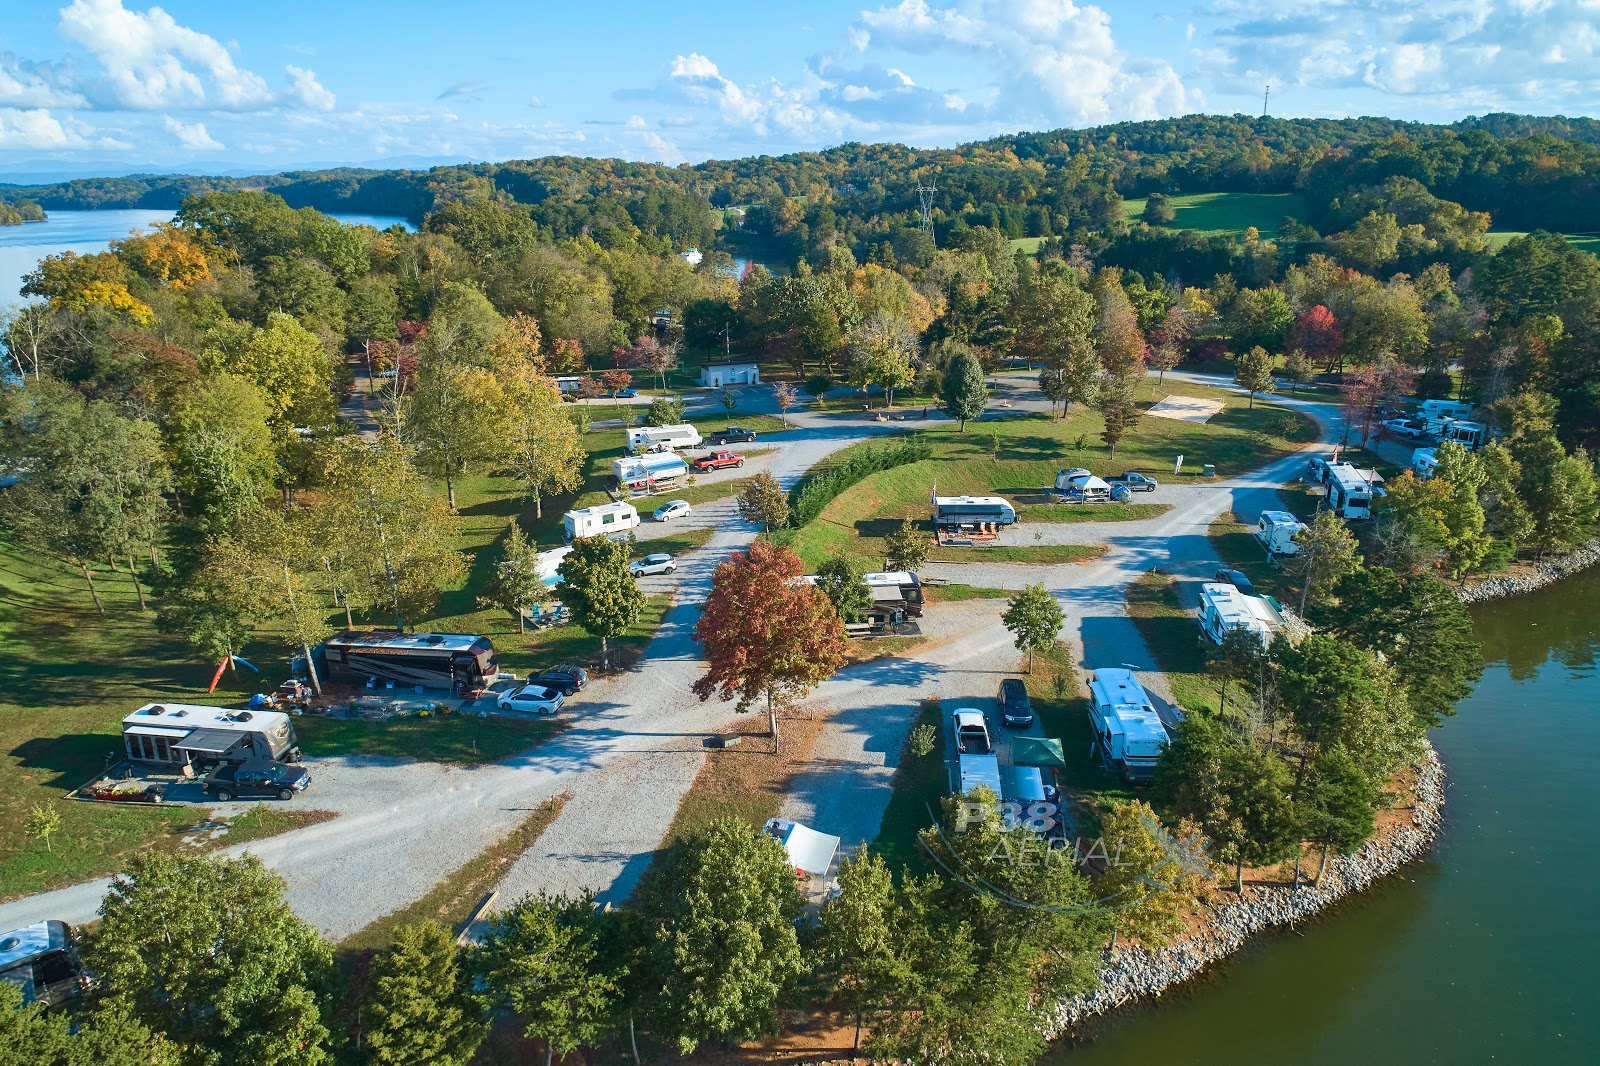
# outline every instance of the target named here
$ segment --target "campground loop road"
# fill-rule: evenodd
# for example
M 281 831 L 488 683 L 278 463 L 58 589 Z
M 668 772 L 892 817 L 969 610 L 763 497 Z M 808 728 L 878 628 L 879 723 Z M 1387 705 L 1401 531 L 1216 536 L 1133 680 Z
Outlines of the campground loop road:
M 653 590 L 676 589 L 676 600 L 637 668 L 596 684 L 575 702 L 573 728 L 528 753 L 494 764 L 465 769 L 393 759 L 337 758 L 312 761 L 315 785 L 299 802 L 339 812 L 339 818 L 236 848 L 253 852 L 286 878 L 294 910 L 333 938 L 341 938 L 421 897 L 450 872 L 499 839 L 542 800 L 564 792 L 572 798 L 537 843 L 516 862 L 500 887 L 502 900 L 538 890 L 574 893 L 590 888 L 609 900 L 625 899 L 652 858 L 705 757 L 701 741 L 733 717 L 732 704 L 698 701 L 688 690 L 702 670 L 692 631 L 716 565 L 755 536 L 728 511 L 706 504 L 705 518 L 724 519 L 704 549 L 684 555 L 676 576 L 648 579 Z M 928 642 L 902 656 L 847 668 L 819 688 L 805 706 L 826 719 L 809 766 L 795 780 L 783 812 L 854 845 L 877 835 L 894 767 L 920 698 L 932 696 L 990 706 L 1001 675 L 1014 672 L 1019 657 L 999 619 L 1000 601 L 968 601 L 953 609 L 935 609 L 923 620 Z M 977 585 L 1011 587 L 1042 580 L 1068 611 L 1063 634 L 1084 666 L 1132 663 L 1157 695 L 1171 697 L 1124 608 L 1126 587 L 1154 565 L 1185 579 L 1204 579 L 1216 565 L 1205 528 L 1229 508 L 1248 519 L 1276 504 L 1276 487 L 1299 476 L 1305 459 L 1292 455 L 1251 473 L 1216 483 L 1160 489 L 1154 497 L 1175 507 L 1153 520 L 1067 527 L 1109 544 L 1108 553 L 1093 562 L 1066 565 L 928 564 L 925 573 Z M 944 421 L 881 423 L 796 412 L 766 466 L 785 488 L 828 454 L 872 435 Z M 0 904 L 0 930 L 55 917 L 79 924 L 94 917 L 108 878 Z M 1032 379 L 1002 374 L 1000 394 L 1013 396 L 1010 412 L 1044 408 L 1026 395 Z M 1327 433 L 1336 416 L 1330 404 L 1275 397 L 1316 417 Z M 745 390 L 770 406 L 770 389 Z M 1173 374 L 1211 386 L 1216 380 Z

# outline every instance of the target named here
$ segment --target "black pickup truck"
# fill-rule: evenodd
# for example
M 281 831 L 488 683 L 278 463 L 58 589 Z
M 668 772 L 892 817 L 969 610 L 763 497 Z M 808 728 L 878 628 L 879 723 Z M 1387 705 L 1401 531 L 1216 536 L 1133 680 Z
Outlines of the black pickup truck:
M 708 443 L 713 446 L 734 443 L 754 442 L 757 438 L 757 433 L 735 426 L 729 426 L 722 430 L 712 433 L 708 439 Z

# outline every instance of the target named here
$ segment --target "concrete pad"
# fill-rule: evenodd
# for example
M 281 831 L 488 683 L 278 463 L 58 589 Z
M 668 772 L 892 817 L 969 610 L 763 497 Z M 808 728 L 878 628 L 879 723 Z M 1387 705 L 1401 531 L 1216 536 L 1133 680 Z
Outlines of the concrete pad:
M 1166 399 L 1149 409 L 1147 413 L 1154 416 L 1196 423 L 1204 423 L 1223 409 L 1224 405 L 1221 401 L 1187 396 L 1168 396 Z

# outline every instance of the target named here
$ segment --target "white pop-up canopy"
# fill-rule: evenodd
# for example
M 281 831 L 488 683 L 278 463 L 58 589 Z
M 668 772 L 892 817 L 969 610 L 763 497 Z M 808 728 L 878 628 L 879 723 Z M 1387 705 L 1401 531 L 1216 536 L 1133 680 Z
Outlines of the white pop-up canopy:
M 765 831 L 785 845 L 791 864 L 798 870 L 817 875 L 827 875 L 840 842 L 838 837 L 820 833 L 805 826 L 791 821 L 774 818 L 765 823 Z

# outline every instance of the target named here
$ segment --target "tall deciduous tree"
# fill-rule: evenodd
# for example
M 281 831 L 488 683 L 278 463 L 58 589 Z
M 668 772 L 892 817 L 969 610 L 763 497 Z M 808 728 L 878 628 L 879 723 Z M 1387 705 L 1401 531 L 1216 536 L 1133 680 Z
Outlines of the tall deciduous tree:
M 601 536 L 577 537 L 558 568 L 560 580 L 556 593 L 577 624 L 592 635 L 600 638 L 603 664 L 609 669 L 609 641 L 619 636 L 638 620 L 646 604 L 646 596 L 628 570 L 629 550 L 626 544 Z
M 508 910 L 493 917 L 479 947 L 473 952 L 473 965 L 494 1003 L 515 1013 L 527 1036 L 541 1038 L 546 1044 L 545 1064 L 549 1066 L 557 1053 L 564 1057 L 584 1045 L 592 1043 L 607 1030 L 619 992 L 619 974 L 602 965 L 598 914 L 592 894 L 573 899 L 541 895 L 524 897 Z
M 512 406 L 498 378 L 486 369 L 434 358 L 424 362 L 406 399 L 402 425 L 404 438 L 415 447 L 419 463 L 443 477 L 450 506 L 456 508 L 455 479 L 470 466 L 480 464 L 494 465 L 505 457 L 513 421 Z
M 883 860 L 863 846 L 841 865 L 838 875 L 839 893 L 828 902 L 819 916 L 821 931 L 818 952 L 829 980 L 843 1004 L 855 1016 L 855 1048 L 859 1049 L 864 1015 L 889 1003 L 894 995 L 912 981 L 895 934 L 896 889 L 892 875 Z
M 402 926 L 395 933 L 393 943 L 375 958 L 364 994 L 362 1042 L 370 1062 L 380 1066 L 466 1066 L 488 1031 L 482 1004 L 474 993 L 454 937 L 436 921 L 426 921 Z
M 1298 551 L 1284 559 L 1285 572 L 1301 579 L 1301 592 L 1299 606 L 1301 613 L 1327 595 L 1337 581 L 1360 565 L 1357 543 L 1346 522 L 1331 510 L 1319 510 L 1312 521 L 1293 536 Z
M 806 969 L 794 925 L 802 910 L 793 868 L 781 843 L 735 818 L 724 818 L 676 840 L 655 862 L 637 893 L 638 908 L 649 936 L 641 973 L 650 991 L 649 1012 L 656 1035 L 687 1054 L 706 1041 L 739 1041 L 777 1032 L 777 1006 L 781 995 Z
M 1065 613 L 1051 592 L 1041 584 L 1033 584 L 1009 598 L 1007 609 L 1002 616 L 1002 622 L 1015 638 L 1015 647 L 1028 652 L 1028 671 L 1031 675 L 1035 651 L 1039 649 L 1052 647 L 1065 621 Z
M 788 498 L 769 471 L 761 471 L 753 477 L 736 498 L 736 503 L 741 519 L 748 523 L 761 526 L 764 532 L 779 528 L 789 523 L 790 507 Z
M 1256 394 L 1269 394 L 1275 391 L 1273 376 L 1274 357 L 1259 345 L 1237 356 L 1233 384 L 1249 393 L 1249 405 L 1252 409 Z
M 1309 360 L 1331 373 L 1342 365 L 1343 334 L 1337 318 L 1325 305 L 1317 304 L 1300 313 L 1289 334 L 1288 347 L 1304 353 Z
M 945 413 L 959 420 L 961 433 L 965 431 L 966 422 L 982 414 L 988 403 L 989 395 L 981 364 L 971 352 L 963 347 L 952 355 L 944 375 L 941 395 Z
M 323 1011 L 329 1006 L 333 976 L 332 951 L 313 928 L 296 916 L 283 899 L 284 883 L 255 857 L 176 857 L 151 852 L 134 858 L 126 871 L 113 879 L 100 908 L 101 926 L 86 946 L 85 961 L 114 999 L 127 1002 L 138 1019 L 182 1047 L 186 1060 L 201 1062 L 240 1059 L 319 1066 L 332 1061 Z
M 824 562 L 819 568 L 815 586 L 830 600 L 843 623 L 853 623 L 862 621 L 872 606 L 871 590 L 865 583 L 859 570 L 852 560 L 842 555 L 835 555 Z
M 280 428 L 326 426 L 332 424 L 335 410 L 332 389 L 332 374 L 328 356 L 319 339 L 291 315 L 272 311 L 263 327 L 253 330 L 239 347 L 232 350 L 212 350 L 200 353 L 199 362 L 202 371 L 234 373 L 260 387 L 274 425 Z
M 125 1004 L 108 1003 L 87 1014 L 70 1015 L 58 1009 L 51 1010 L 38 1000 L 24 1006 L 22 989 L 9 981 L 0 982 L 0 1063 L 4 1066 L 179 1066 L 178 1048 L 129 1014 Z
M 765 697 L 775 752 L 778 747 L 778 706 L 801 698 L 843 665 L 846 637 L 838 613 L 822 591 L 797 580 L 805 571 L 794 551 L 759 540 L 718 567 L 695 633 L 706 654 L 707 672 L 692 687 L 702 701 L 716 694 L 723 700 L 737 698 L 739 711 L 746 710 L 757 697 Z
M 1141 800 L 1115 804 L 1102 818 L 1100 833 L 1109 859 L 1104 873 L 1093 886 L 1119 931 L 1155 948 L 1183 928 L 1183 910 L 1192 905 L 1201 886 L 1197 875 L 1183 865 L 1173 853 L 1169 834 L 1152 808 Z
M 894 390 L 910 385 L 915 379 L 920 346 L 916 331 L 901 317 L 882 311 L 873 314 L 850 332 L 846 347 L 849 370 L 852 381 L 863 389 L 875 384 L 884 390 L 887 405 L 892 407 Z
M 1013 352 L 1054 371 L 1060 387 L 1053 399 L 1063 404 L 1064 414 L 1073 403 L 1092 403 L 1099 385 L 1101 365 L 1094 343 L 1095 301 L 1078 283 L 1076 272 L 1059 261 L 1050 260 L 1020 276 L 1018 297 L 1014 306 L 1015 332 Z
M 271 493 L 281 472 L 276 444 L 268 422 L 268 408 L 260 389 L 239 376 L 224 373 L 204 376 L 182 394 L 165 427 L 178 487 L 190 498 L 190 513 L 202 531 L 212 533 L 229 529 Z
M 565 413 L 559 393 L 551 379 L 540 376 L 522 375 L 507 389 L 510 406 L 503 471 L 526 486 L 533 500 L 536 518 L 542 518 L 542 502 L 546 495 L 574 491 L 582 484 L 584 468 L 587 458 L 575 426 Z

